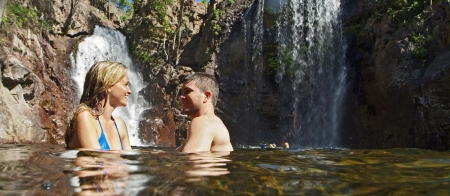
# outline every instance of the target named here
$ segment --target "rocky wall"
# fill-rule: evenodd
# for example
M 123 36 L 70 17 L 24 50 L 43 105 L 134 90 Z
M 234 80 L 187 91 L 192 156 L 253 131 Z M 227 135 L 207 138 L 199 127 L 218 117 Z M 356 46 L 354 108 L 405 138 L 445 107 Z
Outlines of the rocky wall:
M 448 103 L 449 90 L 447 86 L 449 78 L 447 74 L 450 60 L 448 54 L 450 43 L 448 37 L 449 33 L 450 7 L 448 1 L 433 1 L 432 5 L 425 4 L 415 17 L 402 21 L 398 20 L 405 12 L 388 10 L 388 4 L 371 1 L 358 1 L 357 14 L 347 23 L 347 30 L 352 38 L 348 54 L 348 58 L 352 68 L 350 88 L 352 93 L 348 102 L 348 112 L 347 124 L 349 131 L 346 136 L 346 142 L 350 147 L 361 148 L 379 148 L 416 147 L 430 149 L 448 149 L 449 141 L 448 134 L 450 130 L 448 125 L 449 115 Z M 410 13 L 418 7 L 412 7 Z M 394 10 L 401 10 L 401 8 L 394 8 Z
M 7 17 L 7 22 L 3 22 L 0 27 L 0 63 L 1 67 L 0 100 L 0 143 L 39 143 L 64 144 L 63 136 L 67 125 L 67 121 L 74 106 L 79 100 L 73 100 L 76 96 L 76 89 L 71 78 L 71 65 L 69 56 L 83 37 L 91 33 L 96 24 L 112 28 L 118 28 L 122 24 L 119 20 L 120 11 L 112 12 L 110 19 L 100 10 L 91 6 L 89 1 L 61 0 L 57 1 L 45 0 L 11 0 L 4 16 Z

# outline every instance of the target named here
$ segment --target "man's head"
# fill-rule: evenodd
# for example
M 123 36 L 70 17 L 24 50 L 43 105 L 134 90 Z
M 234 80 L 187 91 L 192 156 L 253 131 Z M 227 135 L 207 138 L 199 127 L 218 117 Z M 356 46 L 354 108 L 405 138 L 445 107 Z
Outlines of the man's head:
M 186 77 L 183 83 L 186 84 L 189 82 L 193 81 L 195 82 L 195 86 L 203 93 L 207 92 L 208 90 L 211 94 L 211 100 L 214 107 L 216 106 L 218 98 L 219 92 L 219 87 L 218 83 L 214 77 L 214 76 L 208 74 L 202 73 L 195 73 Z

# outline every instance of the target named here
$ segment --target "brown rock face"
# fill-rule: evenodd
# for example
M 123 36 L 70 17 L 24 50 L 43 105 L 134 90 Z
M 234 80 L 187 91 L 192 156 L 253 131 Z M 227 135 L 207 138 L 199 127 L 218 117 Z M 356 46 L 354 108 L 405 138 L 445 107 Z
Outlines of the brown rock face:
M 68 118 L 76 101 L 76 89 L 70 76 L 71 70 L 69 55 L 81 38 L 76 36 L 91 33 L 95 25 L 103 25 L 112 28 L 116 28 L 123 24 L 118 22 L 121 11 L 110 9 L 110 18 L 105 18 L 103 11 L 91 6 L 89 1 L 81 1 L 61 0 L 57 1 L 43 0 L 17 0 L 8 2 L 8 9 L 14 9 L 14 5 L 19 6 L 34 12 L 31 8 L 35 7 L 40 18 L 35 18 L 31 15 L 11 15 L 11 10 L 6 14 L 10 22 L 2 23 L 0 27 L 0 37 L 2 41 L 0 49 L 1 80 L 0 87 L 0 143 L 41 143 L 64 144 L 63 136 L 66 128 Z M 28 19 L 19 27 L 16 21 L 22 18 Z
M 160 146 L 172 147 L 179 146 L 181 141 L 186 137 L 188 119 L 186 115 L 182 115 L 179 110 L 181 107 L 178 97 L 178 93 L 181 86 L 180 81 L 185 77 L 193 72 L 191 68 L 179 66 L 175 68 L 169 67 L 162 68 L 158 73 L 157 77 L 154 82 L 147 86 L 143 91 L 143 96 L 148 97 L 148 99 L 153 108 L 146 111 L 142 114 L 146 120 L 141 121 L 139 125 L 140 134 L 139 137 L 143 143 Z
M 134 17 L 125 25 L 121 18 L 122 12 L 103 0 L 12 0 L 8 3 L 15 3 L 26 8 L 36 7 L 39 12 L 37 18 L 29 18 L 20 28 L 16 21 L 0 23 L 0 63 L 1 67 L 0 100 L 0 143 L 47 143 L 62 144 L 66 123 L 75 104 L 76 90 L 70 76 L 71 68 L 69 56 L 83 38 L 91 33 L 96 25 L 125 30 L 131 51 L 136 59 L 140 59 L 138 70 L 149 84 L 142 92 L 153 107 L 142 114 L 145 120 L 140 122 L 140 136 L 144 143 L 160 146 L 178 146 L 186 136 L 189 119 L 178 110 L 181 106 L 178 95 L 182 79 L 195 71 L 204 71 L 216 75 L 221 81 L 221 100 L 217 113 L 228 123 L 236 126 L 230 128 L 232 141 L 236 141 L 233 131 L 256 127 L 252 124 L 243 128 L 234 119 L 241 117 L 232 113 L 249 105 L 254 108 L 251 117 L 265 119 L 257 125 L 273 131 L 276 136 L 277 122 L 296 123 L 287 118 L 283 119 L 276 107 L 277 98 L 272 94 L 273 88 L 268 84 L 255 92 L 256 84 L 242 85 L 245 81 L 234 80 L 237 74 L 241 78 L 252 78 L 255 70 L 241 70 L 246 50 L 240 41 L 243 14 L 253 2 L 248 0 L 220 1 L 211 0 L 208 7 L 190 0 L 185 0 L 183 4 L 164 5 L 165 14 L 162 21 L 151 1 L 136 1 Z M 432 149 L 448 149 L 450 144 L 449 138 L 450 102 L 450 49 L 449 2 L 444 0 L 433 1 L 432 9 L 425 10 L 421 16 L 423 21 L 414 20 L 406 25 L 401 23 L 380 4 L 370 0 L 345 0 L 346 4 L 354 4 L 353 11 L 357 12 L 355 25 L 349 23 L 349 36 L 353 37 L 348 52 L 348 60 L 351 65 L 348 105 L 346 112 L 346 129 L 342 135 L 344 147 L 366 148 L 418 147 Z M 252 102 L 242 99 L 245 94 L 260 96 Z M 264 82 L 271 85 L 273 79 L 268 75 L 262 75 Z M 271 26 L 270 21 L 265 21 L 265 25 Z M 265 50 L 270 50 L 270 46 L 266 46 Z
M 167 146 L 173 147 L 176 145 L 175 140 L 175 135 L 174 131 L 176 127 L 173 118 L 174 114 L 171 110 L 171 106 L 167 96 L 163 88 L 160 88 L 158 84 L 154 83 L 146 87 L 145 92 L 152 97 L 151 100 L 151 104 L 154 108 L 145 111 L 143 115 L 145 120 L 141 121 L 139 125 L 139 137 L 144 143 L 161 146 Z
M 407 25 L 399 23 L 398 19 L 385 11 L 389 5 L 385 3 L 376 4 L 366 1 L 359 1 L 359 8 L 360 14 L 353 18 L 364 27 L 355 32 L 355 38 L 349 50 L 349 58 L 355 73 L 353 85 L 353 93 L 349 100 L 349 120 L 347 124 L 351 133 L 347 134 L 349 146 L 360 148 L 376 148 L 417 147 L 431 149 L 448 149 L 450 128 L 448 124 L 449 117 L 449 92 L 448 83 L 450 78 L 448 74 L 450 58 L 447 39 L 449 32 L 448 18 L 450 11 L 448 1 L 434 1 L 432 7 L 428 4 L 424 4 L 422 13 L 425 19 L 421 21 L 410 19 L 415 25 Z M 362 27 L 357 25 L 349 25 L 349 29 Z M 427 29 L 435 29 L 431 34 Z

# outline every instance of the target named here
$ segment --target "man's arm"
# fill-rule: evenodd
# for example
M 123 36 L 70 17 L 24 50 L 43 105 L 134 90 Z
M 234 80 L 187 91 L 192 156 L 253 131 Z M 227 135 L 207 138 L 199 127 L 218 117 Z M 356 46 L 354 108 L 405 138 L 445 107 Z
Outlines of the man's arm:
M 211 126 L 210 128 L 206 122 L 206 118 L 202 117 L 197 117 L 192 120 L 188 129 L 187 138 L 183 148 L 182 147 L 182 152 L 189 152 L 210 151 L 212 142 L 214 138 L 214 131 Z

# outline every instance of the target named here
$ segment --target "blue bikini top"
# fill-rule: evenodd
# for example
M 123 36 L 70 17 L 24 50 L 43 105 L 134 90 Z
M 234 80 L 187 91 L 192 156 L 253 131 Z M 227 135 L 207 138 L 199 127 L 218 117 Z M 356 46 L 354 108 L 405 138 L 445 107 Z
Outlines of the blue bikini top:
M 98 117 L 98 121 L 101 128 L 101 135 L 99 139 L 98 140 L 98 141 L 100 145 L 101 150 L 110 150 L 110 147 L 104 133 L 101 122 L 100 121 Z M 112 117 L 112 119 L 114 122 L 119 138 L 121 144 L 121 148 L 122 150 L 124 149 L 122 143 L 121 137 L 116 123 L 114 119 Z

